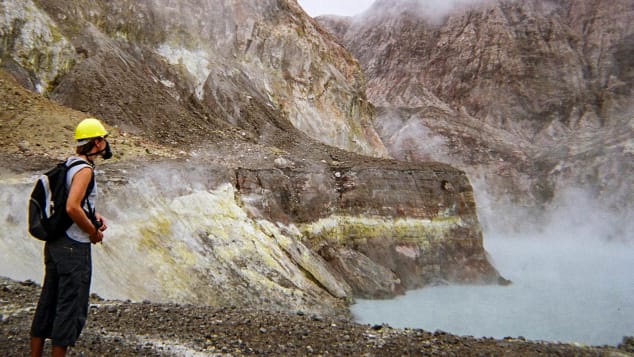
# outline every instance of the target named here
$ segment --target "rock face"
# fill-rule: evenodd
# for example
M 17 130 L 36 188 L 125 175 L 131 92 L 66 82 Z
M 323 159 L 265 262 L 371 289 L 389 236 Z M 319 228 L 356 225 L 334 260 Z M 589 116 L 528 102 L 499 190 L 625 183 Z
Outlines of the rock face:
M 454 10 L 441 19 L 431 20 L 423 2 L 382 0 L 376 2 L 370 10 L 352 21 L 343 35 L 342 41 L 359 59 L 368 78 L 368 92 L 373 103 L 379 106 L 400 106 L 415 107 L 425 105 L 432 99 L 414 91 L 425 89 L 455 108 L 461 108 L 482 121 L 507 130 L 522 129 L 521 133 L 531 140 L 537 135 L 552 139 L 584 125 L 600 126 L 601 118 L 609 118 L 621 113 L 631 94 L 632 77 L 628 54 L 632 48 L 634 6 L 628 1 L 540 1 L 526 2 L 500 1 Z M 552 128 L 550 133 L 543 133 L 548 127 Z M 342 34 L 341 29 L 334 29 L 335 33 Z
M 500 277 L 487 261 L 482 244 L 482 236 L 477 219 L 472 189 L 464 173 L 442 164 L 416 165 L 374 162 L 365 164 L 341 163 L 318 171 L 302 170 L 283 172 L 276 170 L 239 170 L 237 174 L 237 187 L 242 196 L 257 204 L 251 208 L 256 216 L 272 221 L 296 224 L 299 231 L 297 238 L 319 253 L 340 278 L 349 284 L 355 296 L 371 297 L 390 297 L 397 293 L 435 283 L 497 283 Z
M 472 179 L 486 181 L 485 189 L 496 201 L 512 197 L 512 201 L 529 206 L 548 204 L 572 186 L 592 192 L 593 197 L 623 212 L 631 211 L 632 187 L 634 125 L 631 104 L 633 83 L 631 56 L 634 50 L 634 6 L 631 1 L 508 1 L 454 2 L 442 13 L 430 8 L 422 1 L 380 0 L 365 13 L 350 19 L 318 18 L 361 63 L 367 78 L 368 97 L 377 107 L 376 127 L 392 155 L 401 159 L 418 161 L 433 159 L 451 163 L 466 170 Z
M 337 147 L 374 156 L 386 156 L 386 151 L 370 123 L 371 108 L 365 97 L 363 77 L 357 63 L 348 52 L 330 40 L 300 9 L 295 1 L 263 1 L 247 4 L 237 1 L 200 0 L 183 3 L 170 1 L 124 1 L 99 2 L 59 0 L 35 2 L 29 1 L 3 4 L 4 17 L 0 27 L 8 40 L 3 47 L 3 67 L 16 74 L 26 87 L 35 88 L 62 104 L 106 118 L 112 123 L 133 132 L 147 131 L 167 143 L 191 142 L 192 136 L 201 139 L 215 130 L 228 130 L 219 121 L 239 126 L 257 140 L 265 141 L 271 134 L 266 127 L 277 124 L 248 119 L 252 106 L 268 107 L 278 117 L 314 138 Z M 186 131 L 179 133 L 173 125 L 175 121 L 192 121 Z M 147 107 L 156 109 L 148 113 Z
M 100 209 L 110 220 L 107 243 L 95 248 L 94 290 L 107 297 L 214 305 L 263 306 L 277 310 L 340 314 L 354 297 L 390 297 L 412 288 L 444 282 L 498 283 L 500 276 L 486 259 L 472 188 L 464 172 L 440 163 L 414 164 L 378 158 L 387 154 L 371 123 L 373 108 L 366 99 L 363 76 L 355 59 L 300 10 L 295 1 L 100 1 L 54 1 L 2 3 L 0 95 L 2 165 L 0 194 L 4 202 L 20 203 L 28 194 L 33 173 L 51 165 L 51 158 L 63 157 L 72 151 L 72 127 L 89 112 L 108 123 L 116 159 L 99 167 L 99 180 L 104 199 Z M 0 274 L 15 274 L 13 267 L 21 266 L 19 278 L 35 278 L 41 275 L 41 247 L 36 241 L 17 241 L 13 237 L 26 235 L 26 217 L 9 209 L 13 204 L 0 208 L 0 221 L 7 223 L 0 236 L 3 256 Z M 12 77 L 32 91 L 19 87 Z

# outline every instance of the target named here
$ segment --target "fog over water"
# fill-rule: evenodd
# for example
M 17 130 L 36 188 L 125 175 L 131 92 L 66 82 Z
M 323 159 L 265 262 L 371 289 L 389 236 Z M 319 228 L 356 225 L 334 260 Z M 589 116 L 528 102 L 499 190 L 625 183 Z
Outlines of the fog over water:
M 616 345 L 627 335 L 634 335 L 634 241 L 628 221 L 618 222 L 614 216 L 603 215 L 577 192 L 573 196 L 578 204 L 561 206 L 550 215 L 550 223 L 537 229 L 523 228 L 526 232 L 508 233 L 514 229 L 504 226 L 504 219 L 498 227 L 493 219 L 485 217 L 485 247 L 493 264 L 503 276 L 513 281 L 511 286 L 437 286 L 409 292 L 405 295 L 392 300 L 377 301 L 359 300 L 351 309 L 359 322 L 371 324 L 387 324 L 393 327 L 422 328 L 429 331 L 441 330 L 460 335 L 501 338 L 522 336 L 529 339 L 580 343 L 595 345 L 605 344 Z

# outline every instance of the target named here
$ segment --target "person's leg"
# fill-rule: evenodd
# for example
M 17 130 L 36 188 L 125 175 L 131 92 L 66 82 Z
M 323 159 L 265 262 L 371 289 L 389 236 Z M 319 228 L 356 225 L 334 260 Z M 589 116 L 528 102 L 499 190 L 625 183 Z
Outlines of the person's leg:
M 58 266 L 59 281 L 58 300 L 52 332 L 52 342 L 54 347 L 69 346 L 74 346 L 85 324 L 87 315 L 91 274 L 90 243 L 79 243 L 66 238 L 60 251 L 60 260 Z
M 63 357 L 66 355 L 67 347 L 65 346 L 57 346 L 53 345 L 52 350 L 52 357 Z
M 43 353 L 43 349 L 45 341 L 45 339 L 41 337 L 32 337 L 31 340 L 31 352 L 30 356 L 33 357 L 42 357 Z
M 59 283 L 59 278 L 55 264 L 50 253 L 50 243 L 47 243 L 44 248 L 45 274 L 44 280 L 40 296 L 33 319 L 31 329 L 31 356 L 42 356 L 45 339 L 51 336 L 51 332 L 55 316 Z

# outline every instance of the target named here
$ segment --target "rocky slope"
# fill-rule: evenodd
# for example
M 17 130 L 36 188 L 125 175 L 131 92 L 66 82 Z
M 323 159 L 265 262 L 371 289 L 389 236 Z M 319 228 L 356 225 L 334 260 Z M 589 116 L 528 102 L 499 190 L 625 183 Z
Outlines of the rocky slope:
M 627 221 L 632 210 L 634 118 L 632 111 L 632 54 L 634 50 L 634 7 L 630 1 L 508 1 L 454 2 L 441 13 L 419 1 L 379 0 L 365 13 L 354 18 L 321 17 L 317 20 L 338 37 L 340 42 L 358 58 L 366 74 L 369 100 L 378 107 L 375 125 L 393 155 L 402 159 L 419 161 L 433 159 L 451 163 L 467 171 L 472 179 L 487 183 L 478 187 L 497 201 L 510 200 L 526 207 L 553 203 L 574 186 L 588 192 L 592 198 L 621 213 L 622 221 Z
M 36 279 L 41 274 L 39 242 L 16 241 L 10 237 L 26 235 L 26 216 L 9 208 L 23 203 L 35 173 L 71 152 L 72 127 L 83 116 L 96 115 L 110 125 L 116 160 L 100 167 L 98 175 L 105 198 L 100 210 L 111 219 L 108 242 L 95 248 L 95 290 L 106 297 L 199 304 L 261 306 L 284 311 L 304 310 L 324 314 L 347 314 L 346 307 L 356 297 L 388 297 L 432 283 L 507 283 L 486 259 L 472 188 L 464 172 L 440 163 L 408 163 L 380 158 L 386 152 L 370 123 L 372 108 L 365 98 L 363 77 L 357 62 L 291 1 L 263 1 L 251 4 L 234 1 L 202 1 L 85 2 L 83 1 L 2 2 L 2 70 L 0 74 L 3 164 L 0 192 L 4 201 L 13 203 L 0 209 L 5 224 L 0 243 L 6 255 L 1 267 L 8 274 Z
M 109 119 L 110 123 L 128 131 L 151 135 L 165 143 L 197 143 L 215 131 L 227 131 L 230 124 L 238 126 L 256 141 L 265 141 L 278 134 L 272 129 L 287 121 L 312 137 L 334 146 L 374 156 L 385 156 L 385 151 L 370 122 L 370 107 L 365 97 L 363 78 L 357 62 L 342 48 L 330 40 L 300 9 L 295 1 L 263 1 L 247 4 L 241 2 L 201 0 L 182 3 L 167 1 L 50 1 L 32 2 L 3 2 L 3 37 L 7 38 L 2 55 L 2 66 L 15 75 L 24 86 L 48 95 L 59 103 Z M 254 115 L 254 108 L 266 108 L 278 120 L 269 122 Z M 184 131 L 174 125 L 183 122 L 189 123 Z

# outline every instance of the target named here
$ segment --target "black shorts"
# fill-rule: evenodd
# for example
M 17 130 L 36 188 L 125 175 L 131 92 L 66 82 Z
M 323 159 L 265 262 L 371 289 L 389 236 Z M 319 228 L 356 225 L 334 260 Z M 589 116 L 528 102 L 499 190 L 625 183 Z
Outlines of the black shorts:
M 51 338 L 54 346 L 74 346 L 86 322 L 89 304 L 89 295 L 92 265 L 91 260 L 91 247 L 89 243 L 80 243 L 66 237 L 46 243 L 44 249 L 46 273 L 40 297 L 34 317 L 31 329 L 31 337 Z

